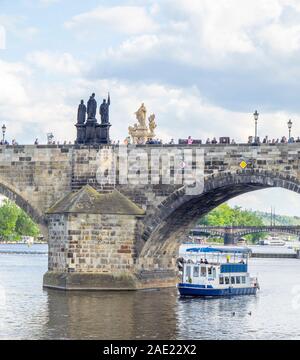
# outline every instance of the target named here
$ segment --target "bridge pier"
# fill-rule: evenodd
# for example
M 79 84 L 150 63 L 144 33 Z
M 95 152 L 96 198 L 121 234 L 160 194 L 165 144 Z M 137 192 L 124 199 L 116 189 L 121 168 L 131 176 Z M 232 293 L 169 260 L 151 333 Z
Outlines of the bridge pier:
M 94 189 L 87 185 L 77 192 L 68 195 L 48 210 L 49 248 L 49 258 L 48 271 L 44 276 L 43 287 L 67 290 L 134 290 L 148 288 L 162 287 L 174 285 L 175 274 L 171 271 L 146 271 L 148 270 L 138 271 L 136 264 L 137 253 L 141 245 L 140 232 L 141 222 L 145 212 L 126 197 L 116 190 L 108 194 L 100 194 Z
M 224 236 L 224 245 L 236 245 L 237 241 L 236 243 L 236 238 L 234 234 L 232 229 L 230 228 L 226 228 Z

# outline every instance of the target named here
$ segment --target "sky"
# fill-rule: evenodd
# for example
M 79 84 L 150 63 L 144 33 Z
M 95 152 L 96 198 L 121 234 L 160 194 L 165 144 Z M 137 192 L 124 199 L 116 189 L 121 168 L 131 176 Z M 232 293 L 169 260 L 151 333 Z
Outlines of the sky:
M 87 0 L 83 1 L 67 0 L 0 0 L 0 123 L 6 123 L 8 141 L 14 138 L 20 143 L 32 144 L 37 137 L 41 143 L 46 141 L 46 134 L 52 131 L 58 141 L 74 141 L 77 108 L 81 99 L 87 100 L 94 91 L 99 105 L 110 91 L 111 99 L 111 139 L 122 141 L 127 136 L 128 126 L 135 122 L 134 113 L 143 101 L 150 113 L 156 113 L 157 136 L 164 140 L 192 137 L 202 139 L 223 136 L 229 136 L 237 142 L 245 142 L 254 132 L 253 111 L 259 110 L 258 132 L 261 137 L 277 138 L 288 134 L 287 123 L 290 118 L 293 122 L 292 134 L 300 137 L 300 0 L 160 0 Z M 288 214 L 300 215 L 300 195 L 279 189 L 271 189 L 244 195 L 230 203 L 266 210 L 272 205 Z

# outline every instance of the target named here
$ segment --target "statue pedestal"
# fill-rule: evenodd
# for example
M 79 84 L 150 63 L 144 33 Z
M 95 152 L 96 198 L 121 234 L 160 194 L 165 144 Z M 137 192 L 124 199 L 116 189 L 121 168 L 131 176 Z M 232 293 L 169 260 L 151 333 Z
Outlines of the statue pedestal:
M 75 125 L 77 129 L 77 135 L 76 142 L 74 143 L 79 144 L 84 144 L 85 142 L 86 128 L 85 124 L 78 124 L 78 123 Z
M 97 143 L 96 135 L 96 131 L 97 121 L 96 119 L 88 119 L 85 125 L 86 127 L 85 140 L 85 144 L 93 144 Z
M 109 123 L 105 124 L 100 124 L 98 125 L 97 134 L 99 134 L 97 137 L 98 143 L 101 144 L 108 144 L 110 143 L 110 139 L 109 132 L 111 125 L 112 124 Z
M 131 135 L 134 144 L 144 144 L 149 140 L 154 138 L 152 137 L 156 136 L 152 133 L 149 133 L 149 131 L 147 127 L 132 127 L 134 128 L 129 128 L 129 134 Z

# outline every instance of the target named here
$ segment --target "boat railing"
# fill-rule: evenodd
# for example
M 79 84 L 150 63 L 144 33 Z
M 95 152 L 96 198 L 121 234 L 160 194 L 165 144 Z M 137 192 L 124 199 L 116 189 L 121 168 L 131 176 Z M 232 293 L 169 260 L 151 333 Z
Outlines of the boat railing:
M 197 260 L 189 258 L 188 259 L 180 258 L 183 259 L 183 263 L 187 264 L 200 265 L 212 265 L 216 266 L 227 265 L 247 265 L 247 261 L 243 262 L 238 261 L 234 262 L 234 261 L 227 262 L 226 260 L 222 261 L 208 261 L 207 263 L 203 262 L 200 262 L 202 261 L 197 259 Z

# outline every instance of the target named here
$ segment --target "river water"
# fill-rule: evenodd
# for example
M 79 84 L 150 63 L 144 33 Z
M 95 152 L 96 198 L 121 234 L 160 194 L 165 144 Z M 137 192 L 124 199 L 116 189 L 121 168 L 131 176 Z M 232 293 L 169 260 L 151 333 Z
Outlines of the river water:
M 29 248 L 25 245 L 0 245 L 0 339 L 170 339 L 300 339 L 300 259 L 250 259 L 251 274 L 259 276 L 261 290 L 257 295 L 218 299 L 179 299 L 176 289 L 135 292 L 67 292 L 52 290 L 42 290 L 42 277 L 47 269 L 47 245 L 35 245 Z

